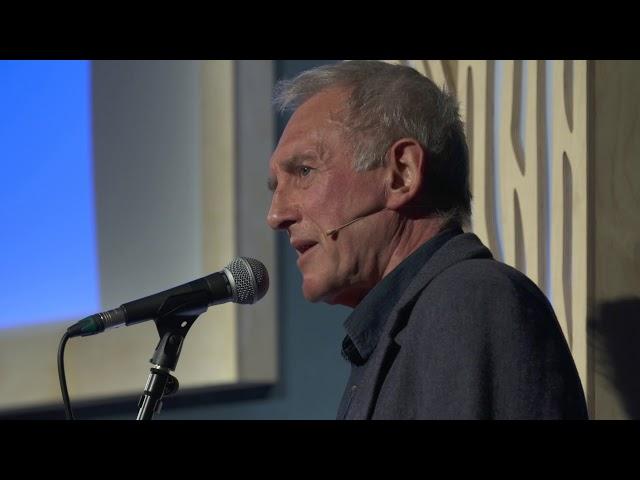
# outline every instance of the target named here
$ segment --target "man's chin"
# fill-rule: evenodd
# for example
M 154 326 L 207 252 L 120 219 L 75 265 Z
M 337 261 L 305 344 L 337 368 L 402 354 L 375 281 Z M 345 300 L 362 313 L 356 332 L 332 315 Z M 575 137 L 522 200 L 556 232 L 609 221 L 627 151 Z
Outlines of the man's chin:
M 302 290 L 303 295 L 306 300 L 312 303 L 323 302 L 327 303 L 331 303 L 331 298 L 333 297 L 330 293 L 326 285 L 323 285 L 319 282 L 315 281 L 311 279 L 303 279 Z
M 306 300 L 312 303 L 322 302 L 330 305 L 343 304 L 340 294 L 325 287 L 321 289 L 320 285 L 315 285 L 310 282 L 303 282 L 303 295 Z
M 315 282 L 311 279 L 303 279 L 302 289 L 304 298 L 311 303 L 316 303 L 320 302 L 332 305 L 340 305 L 355 308 L 366 294 L 368 290 L 353 288 L 345 289 L 337 285 L 323 284 L 319 282 Z
M 321 292 L 314 288 L 303 284 L 302 292 L 305 299 L 306 300 L 312 303 L 316 303 L 323 300 L 323 296 Z

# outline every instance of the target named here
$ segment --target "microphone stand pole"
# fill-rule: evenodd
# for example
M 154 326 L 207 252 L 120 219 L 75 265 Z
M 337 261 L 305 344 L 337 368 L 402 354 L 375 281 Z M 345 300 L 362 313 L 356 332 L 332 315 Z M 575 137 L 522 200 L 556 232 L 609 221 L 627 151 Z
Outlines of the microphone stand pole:
M 179 382 L 171 373 L 176 368 L 186 334 L 195 321 L 208 308 L 201 305 L 208 305 L 205 292 L 199 291 L 174 296 L 168 299 L 161 308 L 158 316 L 154 319 L 160 338 L 159 342 L 150 361 L 152 365 L 148 379 L 138 403 L 139 412 L 136 420 L 152 420 L 154 415 L 161 411 L 163 397 L 174 394 L 178 391 Z

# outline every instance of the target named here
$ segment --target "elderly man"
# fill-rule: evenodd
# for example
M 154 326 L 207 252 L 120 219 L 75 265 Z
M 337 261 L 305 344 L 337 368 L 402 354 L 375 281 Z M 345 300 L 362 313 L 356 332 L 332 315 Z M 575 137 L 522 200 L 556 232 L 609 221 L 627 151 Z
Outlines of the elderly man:
M 350 61 L 306 71 L 292 81 L 280 84 L 276 100 L 282 109 L 295 109 L 271 159 L 269 185 L 273 195 L 267 221 L 272 228 L 286 231 L 298 255 L 297 264 L 303 276 L 304 298 L 355 308 L 345 322 L 346 335 L 341 350 L 353 369 L 338 412 L 338 419 L 587 419 L 584 395 L 571 355 L 552 308 L 542 292 L 522 273 L 493 259 L 491 253 L 474 234 L 462 232 L 470 217 L 470 195 L 468 185 L 468 152 L 456 101 L 412 68 L 373 61 Z

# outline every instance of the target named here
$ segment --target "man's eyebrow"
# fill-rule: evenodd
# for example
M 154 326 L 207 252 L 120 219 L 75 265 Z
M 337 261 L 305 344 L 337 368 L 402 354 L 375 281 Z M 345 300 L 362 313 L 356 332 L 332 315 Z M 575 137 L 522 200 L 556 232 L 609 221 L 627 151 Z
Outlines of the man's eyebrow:
M 310 161 L 314 161 L 318 160 L 318 156 L 311 154 L 296 154 L 280 162 L 283 170 L 288 171 L 292 171 L 298 166 L 305 163 Z M 276 190 L 278 183 L 277 179 L 273 177 L 269 177 L 267 180 L 267 186 L 270 191 L 273 192 Z
M 305 162 L 318 160 L 318 156 L 311 154 L 296 154 L 282 161 L 282 166 L 285 170 L 289 170 L 296 167 Z

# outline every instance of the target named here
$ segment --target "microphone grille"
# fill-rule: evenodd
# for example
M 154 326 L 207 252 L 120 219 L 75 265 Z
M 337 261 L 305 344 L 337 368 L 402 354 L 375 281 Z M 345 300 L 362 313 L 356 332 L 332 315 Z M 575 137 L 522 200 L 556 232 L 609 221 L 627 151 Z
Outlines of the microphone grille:
M 251 304 L 256 302 L 262 298 L 266 293 L 269 287 L 269 277 L 266 267 L 259 261 L 255 259 L 247 257 L 236 257 L 227 265 L 226 269 L 230 272 L 235 284 L 235 289 L 234 293 L 237 299 L 235 303 L 246 304 Z

